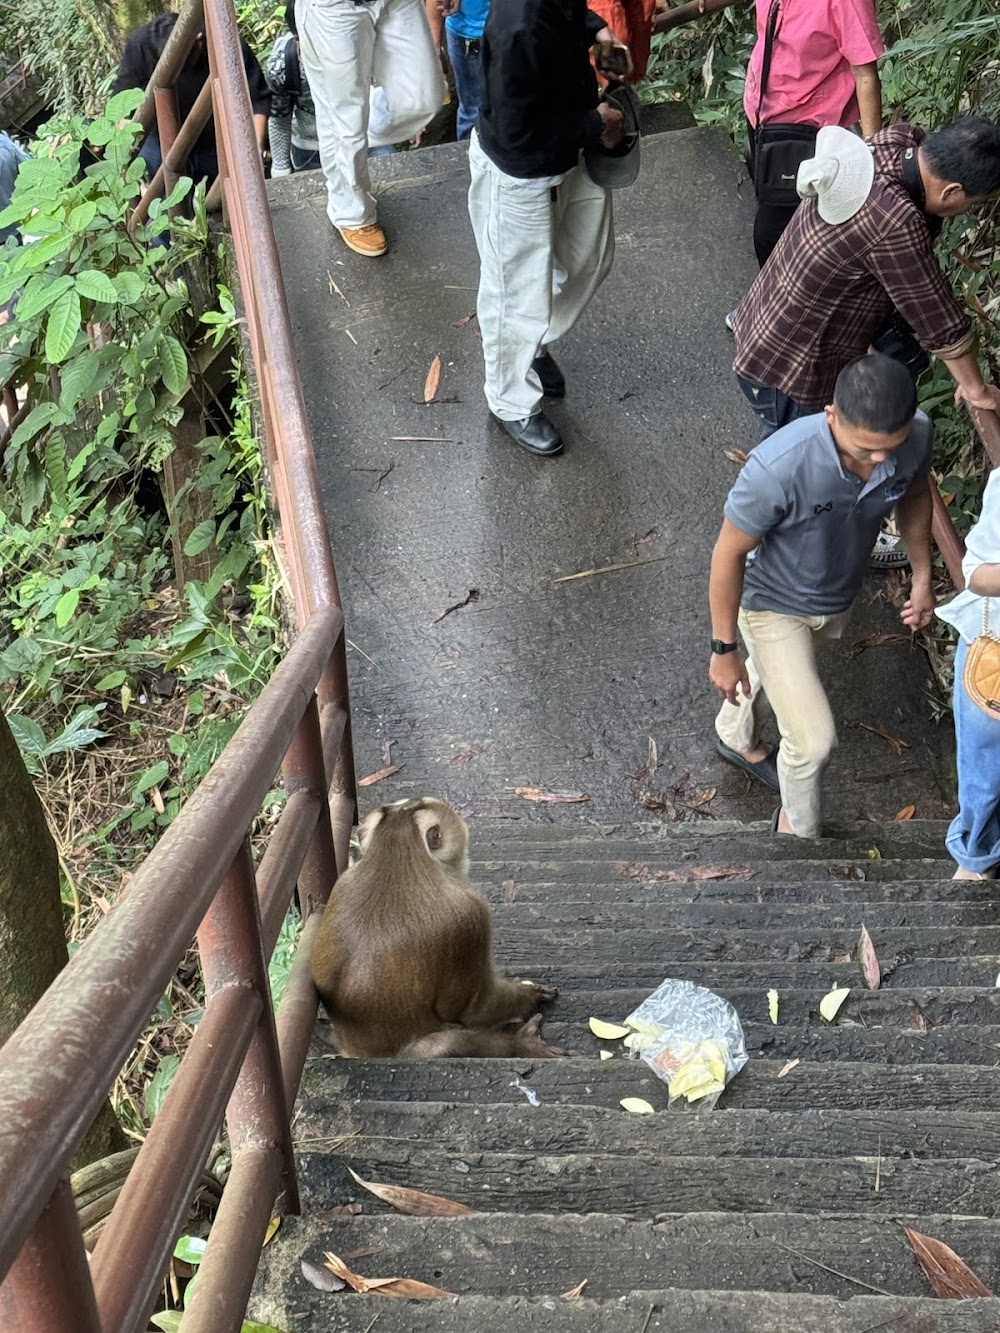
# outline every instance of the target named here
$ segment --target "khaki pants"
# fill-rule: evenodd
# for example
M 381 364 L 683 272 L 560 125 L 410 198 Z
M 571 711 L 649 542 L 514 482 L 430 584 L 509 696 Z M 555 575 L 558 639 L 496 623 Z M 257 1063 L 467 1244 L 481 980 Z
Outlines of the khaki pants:
M 821 777 L 837 740 L 835 726 L 827 697 L 816 670 L 815 648 L 841 637 L 850 612 L 829 616 L 804 617 L 767 611 L 740 610 L 739 628 L 747 650 L 747 669 L 752 692 L 749 700 L 741 696 L 736 706 L 724 701 L 715 722 L 717 734 L 724 744 L 737 751 L 750 751 L 761 743 L 763 726 L 773 712 L 781 736 L 777 765 L 783 809 L 795 833 L 802 837 L 820 837 L 822 822 Z
M 611 192 L 593 183 L 581 163 L 570 170 L 554 191 L 538 181 L 513 177 L 501 171 L 484 152 L 474 131 L 469 150 L 470 172 L 469 211 L 481 263 L 477 307 L 486 370 L 485 394 L 490 410 L 502 420 L 520 420 L 540 412 L 543 398 L 540 382 L 531 365 L 541 348 L 556 341 L 571 329 L 610 270 L 615 252 Z

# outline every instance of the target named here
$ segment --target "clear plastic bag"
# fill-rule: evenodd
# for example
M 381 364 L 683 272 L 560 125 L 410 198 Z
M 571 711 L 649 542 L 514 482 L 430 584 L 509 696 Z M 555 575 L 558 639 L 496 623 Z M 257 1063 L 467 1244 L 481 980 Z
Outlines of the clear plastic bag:
M 712 991 L 685 980 L 667 979 L 624 1020 L 634 1033 L 625 1041 L 632 1053 L 640 1056 L 659 1078 L 668 1084 L 669 1104 L 682 1099 L 691 1104 L 706 1108 L 713 1107 L 730 1079 L 742 1069 L 748 1059 L 742 1027 L 734 1006 Z

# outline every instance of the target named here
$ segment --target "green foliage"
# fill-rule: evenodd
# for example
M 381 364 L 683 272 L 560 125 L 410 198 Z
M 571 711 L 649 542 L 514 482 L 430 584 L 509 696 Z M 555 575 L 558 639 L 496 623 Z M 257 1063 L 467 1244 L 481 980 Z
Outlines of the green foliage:
M 118 64 L 120 39 L 114 0 L 22 0 L 16 5 L 0 5 L 0 50 L 23 52 L 27 66 L 39 81 L 44 95 L 59 113 L 95 115 L 105 100 L 110 82 L 110 71 Z

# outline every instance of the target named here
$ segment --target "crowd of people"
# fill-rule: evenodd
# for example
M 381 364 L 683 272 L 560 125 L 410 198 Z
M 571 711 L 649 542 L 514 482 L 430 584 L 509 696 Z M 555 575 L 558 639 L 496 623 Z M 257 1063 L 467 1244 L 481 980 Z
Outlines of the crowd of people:
M 886 519 L 893 514 L 912 576 L 901 620 L 913 631 L 929 625 L 936 611 L 931 572 L 931 421 L 917 409 L 916 380 L 935 356 L 954 377 L 956 400 L 1000 413 L 1000 390 L 982 374 L 969 318 L 934 254 L 941 225 L 1000 191 L 1000 126 L 974 115 L 928 133 L 909 123 L 884 126 L 878 62 L 884 48 L 872 0 L 755 0 L 757 36 L 746 77 L 748 164 L 758 198 L 752 239 L 760 271 L 740 304 L 725 317 L 735 341 L 733 372 L 762 435 L 726 501 L 710 572 L 711 680 L 723 698 L 716 725 L 719 755 L 779 795 L 774 833 L 809 838 L 822 833 L 822 780 L 837 730 L 816 666 L 816 649 L 840 636 Z M 351 250 L 375 258 L 388 251 L 367 159 L 418 136 L 442 105 L 444 51 L 457 97 L 457 136 L 469 140 L 469 214 L 481 264 L 477 308 L 483 348 L 487 407 L 500 430 L 531 453 L 548 458 L 564 448 L 544 400 L 565 396 L 567 383 L 550 350 L 575 324 L 613 266 L 613 190 L 632 183 L 639 168 L 639 106 L 631 86 L 644 72 L 652 35 L 730 6 L 738 0 L 594 0 L 590 10 L 582 0 L 299 0 L 263 68 L 246 45 L 243 52 L 258 142 L 269 138 L 273 175 L 319 167 L 325 173 L 329 222 Z M 989 876 L 1000 862 L 1000 701 L 968 680 L 973 665 L 982 680 L 990 598 L 1000 597 L 1000 489 L 992 479 L 966 556 L 967 589 L 938 614 L 959 632 L 955 693 L 961 807 L 947 841 L 961 877 Z M 176 19 L 163 14 L 129 36 L 115 88 L 145 87 Z M 190 111 L 208 71 L 204 40 L 199 37 L 176 84 L 180 115 Z M 211 178 L 218 171 L 211 121 L 191 152 L 189 172 Z M 0 140 L 0 187 L 17 167 L 13 146 Z M 163 158 L 154 128 L 141 148 L 151 174 Z M 770 718 L 777 722 L 778 745 L 766 739 Z

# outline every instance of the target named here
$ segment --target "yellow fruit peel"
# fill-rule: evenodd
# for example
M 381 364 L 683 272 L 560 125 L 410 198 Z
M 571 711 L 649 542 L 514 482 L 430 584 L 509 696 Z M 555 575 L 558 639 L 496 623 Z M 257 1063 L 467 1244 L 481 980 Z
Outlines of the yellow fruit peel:
M 770 989 L 767 994 L 769 1016 L 772 1024 L 778 1025 L 779 1000 L 779 992 L 775 989 Z
M 821 1016 L 828 1022 L 833 1022 L 850 992 L 851 987 L 835 987 L 822 998 L 819 1007 Z
M 669 1082 L 668 1087 L 671 1098 L 685 1097 L 689 1103 L 720 1092 L 725 1089 L 727 1068 L 725 1047 L 720 1041 L 708 1039 L 698 1043 L 687 1053 Z
M 591 1017 L 589 1021 L 589 1028 L 593 1035 L 599 1039 L 611 1041 L 623 1039 L 629 1035 L 629 1029 L 622 1025 Z
M 655 1110 L 648 1102 L 643 1099 L 635 1097 L 629 1097 L 621 1099 L 620 1104 L 628 1113 L 639 1115 L 650 1115 L 655 1114 Z

